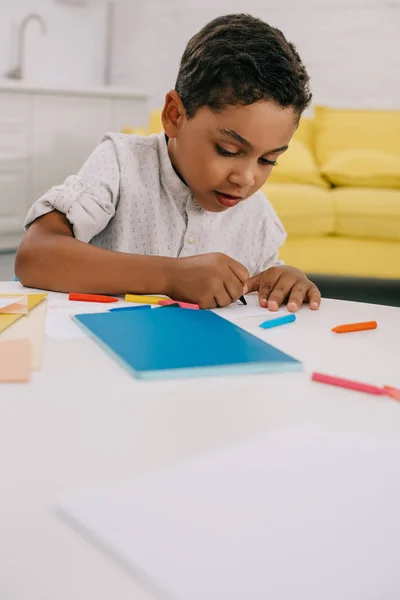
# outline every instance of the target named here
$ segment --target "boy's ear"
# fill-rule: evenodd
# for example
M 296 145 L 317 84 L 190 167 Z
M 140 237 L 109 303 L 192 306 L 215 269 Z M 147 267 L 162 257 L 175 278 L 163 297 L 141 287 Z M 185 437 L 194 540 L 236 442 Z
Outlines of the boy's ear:
M 161 117 L 164 130 L 169 138 L 175 138 L 186 116 L 186 113 L 179 95 L 175 90 L 171 90 L 166 95 L 165 102 Z

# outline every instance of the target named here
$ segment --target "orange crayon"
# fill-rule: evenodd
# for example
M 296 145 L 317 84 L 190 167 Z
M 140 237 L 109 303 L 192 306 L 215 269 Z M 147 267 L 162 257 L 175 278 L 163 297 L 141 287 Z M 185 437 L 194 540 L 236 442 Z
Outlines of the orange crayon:
M 384 389 L 386 394 L 388 395 L 392 398 L 396 400 L 400 401 L 400 389 L 385 385 L 383 388 Z
M 359 331 L 377 329 L 377 321 L 370 321 L 368 322 L 364 322 L 349 324 L 345 324 L 334 327 L 332 331 L 336 333 L 343 333 Z

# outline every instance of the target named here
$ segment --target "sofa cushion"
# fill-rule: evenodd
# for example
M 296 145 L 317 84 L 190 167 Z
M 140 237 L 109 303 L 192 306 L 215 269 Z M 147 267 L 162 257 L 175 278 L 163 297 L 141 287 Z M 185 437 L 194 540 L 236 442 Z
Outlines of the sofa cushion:
M 279 184 L 273 183 L 268 180 L 264 186 L 263 191 L 271 202 L 278 214 L 288 234 L 296 236 L 322 235 L 334 232 L 334 226 L 335 222 L 333 206 L 333 200 L 330 191 L 315 186 L 298 184 Z
M 295 133 L 293 138 L 303 143 L 309 150 L 313 151 L 314 143 L 315 126 L 314 119 L 315 118 L 307 117 L 303 115 L 300 119 L 298 127 Z
M 363 238 L 389 240 L 400 240 L 400 190 L 369 188 L 357 188 L 337 188 L 329 192 L 334 202 L 336 217 L 336 233 L 340 235 Z M 400 259 L 400 247 L 398 261 Z
M 149 133 L 151 134 L 155 133 L 157 134 L 163 131 L 162 116 L 162 111 L 160 110 L 154 110 L 150 113 L 149 122 Z
M 343 275 L 358 277 L 400 278 L 400 243 L 393 241 L 359 239 L 351 237 L 333 236 L 326 235 L 317 237 L 289 237 L 279 252 L 279 258 L 289 264 L 297 267 L 308 273 Z
M 320 165 L 324 165 L 337 153 L 345 150 L 358 149 L 367 149 L 386 152 L 400 156 L 400 111 L 351 109 L 347 110 L 315 106 L 315 151 L 317 160 Z
M 393 154 L 379 150 L 361 149 L 343 150 L 334 155 L 325 163 L 321 167 L 321 172 L 333 185 L 344 186 L 396 188 L 400 188 L 400 155 Z
M 301 183 L 326 188 L 330 187 L 326 180 L 321 177 L 317 164 L 314 157 L 309 148 L 304 144 L 296 139 L 292 139 L 288 150 L 279 157 L 277 166 L 273 168 L 269 177 L 268 181 L 272 183 Z

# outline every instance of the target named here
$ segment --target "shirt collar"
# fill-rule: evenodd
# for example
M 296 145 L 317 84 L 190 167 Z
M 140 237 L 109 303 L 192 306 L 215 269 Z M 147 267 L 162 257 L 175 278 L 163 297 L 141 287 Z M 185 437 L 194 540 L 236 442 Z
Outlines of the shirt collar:
M 167 184 L 171 191 L 183 201 L 187 202 L 191 194 L 190 188 L 182 181 L 175 171 L 173 167 L 169 156 L 167 143 L 165 133 L 161 132 L 158 136 L 158 142 L 160 161 L 161 170 Z

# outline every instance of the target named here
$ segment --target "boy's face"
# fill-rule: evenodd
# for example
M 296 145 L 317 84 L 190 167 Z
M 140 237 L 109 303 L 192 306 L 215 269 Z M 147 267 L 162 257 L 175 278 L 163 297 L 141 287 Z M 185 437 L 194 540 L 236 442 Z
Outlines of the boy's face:
M 273 168 L 273 164 L 286 149 L 297 127 L 297 116 L 293 108 L 281 108 L 274 102 L 261 101 L 245 106 L 229 106 L 217 113 L 206 107 L 200 108 L 192 119 L 188 119 L 178 94 L 174 91 L 167 94 L 163 115 L 164 129 L 169 137 L 169 153 L 172 163 L 184 179 L 201 207 L 210 212 L 223 212 L 249 197 L 262 187 Z

